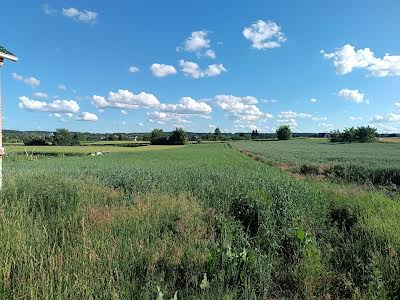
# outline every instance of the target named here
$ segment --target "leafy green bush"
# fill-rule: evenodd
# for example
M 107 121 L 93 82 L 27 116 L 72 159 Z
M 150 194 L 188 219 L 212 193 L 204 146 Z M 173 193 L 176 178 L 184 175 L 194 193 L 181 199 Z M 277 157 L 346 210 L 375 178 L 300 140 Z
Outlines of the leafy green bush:
M 365 127 L 364 126 L 356 128 L 353 127 L 349 128 L 345 128 L 343 132 L 336 130 L 330 133 L 330 141 L 333 142 L 341 142 L 352 143 L 356 142 L 363 143 L 368 143 L 375 142 L 378 136 L 377 129 L 369 126 Z
M 44 146 L 48 145 L 48 143 L 44 138 L 36 137 L 29 137 L 31 138 L 27 138 L 23 141 L 25 146 Z
M 171 134 L 169 138 L 169 144 L 178 145 L 183 145 L 187 143 L 188 139 L 186 131 L 181 128 L 176 128 Z
M 288 140 L 292 138 L 292 132 L 289 125 L 283 125 L 279 127 L 276 132 L 278 140 Z
M 150 136 L 151 144 L 156 145 L 183 145 L 187 143 L 188 139 L 188 137 L 186 131 L 180 128 L 176 128 L 168 137 L 168 135 L 164 133 L 162 129 L 154 129 L 151 133 L 151 138 Z
M 66 129 L 58 129 L 53 133 L 52 142 L 53 145 L 62 146 L 70 146 L 79 145 L 80 143 L 78 135 L 75 133 L 71 133 Z
M 166 134 L 164 133 L 162 129 L 154 129 L 151 133 L 150 138 L 151 144 L 156 145 L 163 145 L 167 144 L 168 139 L 167 138 Z

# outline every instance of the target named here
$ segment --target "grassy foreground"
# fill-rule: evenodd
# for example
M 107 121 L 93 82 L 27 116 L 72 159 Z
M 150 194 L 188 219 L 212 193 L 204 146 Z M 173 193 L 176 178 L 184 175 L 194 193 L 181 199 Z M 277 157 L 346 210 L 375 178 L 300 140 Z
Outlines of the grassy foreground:
M 29 161 L 5 161 L 5 183 L 0 198 L 0 273 L 2 277 L 0 288 L 0 299 L 264 299 L 395 299 L 400 293 L 400 239 L 397 232 L 400 225 L 400 203 L 379 193 L 366 193 L 310 181 L 296 181 L 285 173 L 252 160 L 223 144 L 185 146 L 165 151 L 114 153 L 99 157 L 75 157 Z

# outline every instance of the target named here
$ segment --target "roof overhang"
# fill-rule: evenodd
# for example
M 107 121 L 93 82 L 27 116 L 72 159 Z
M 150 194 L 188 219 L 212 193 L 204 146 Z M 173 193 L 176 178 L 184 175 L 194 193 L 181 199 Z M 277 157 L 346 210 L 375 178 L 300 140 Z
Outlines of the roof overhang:
M 5 53 L 0 51 L 0 58 L 7 59 L 13 61 L 18 61 L 18 58 L 16 56 Z

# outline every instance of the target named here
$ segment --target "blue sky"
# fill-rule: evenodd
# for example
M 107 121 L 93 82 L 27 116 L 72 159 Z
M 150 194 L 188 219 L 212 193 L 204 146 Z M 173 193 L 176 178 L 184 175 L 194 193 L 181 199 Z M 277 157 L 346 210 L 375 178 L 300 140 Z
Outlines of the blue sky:
M 400 132 L 400 17 L 400 1 L 395 1 L 246 1 L 119 1 L 117 5 L 110 1 L 29 1 L 15 0 L 2 3 L 3 16 L 0 20 L 0 44 L 19 56 L 18 63 L 6 62 L 2 70 L 4 128 L 26 130 L 52 130 L 63 127 L 72 130 L 98 132 L 138 132 L 160 127 L 167 131 L 180 126 L 190 131 L 211 132 L 217 126 L 228 132 L 246 132 L 256 129 L 262 132 L 272 132 L 280 125 L 289 123 L 298 132 L 323 132 L 346 127 L 372 124 L 382 132 Z

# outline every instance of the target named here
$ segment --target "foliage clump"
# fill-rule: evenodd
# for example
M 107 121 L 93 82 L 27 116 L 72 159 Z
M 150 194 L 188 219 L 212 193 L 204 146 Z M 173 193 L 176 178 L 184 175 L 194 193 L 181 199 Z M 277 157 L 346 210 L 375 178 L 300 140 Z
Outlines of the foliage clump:
M 292 133 L 291 129 L 289 125 L 281 125 L 276 131 L 277 136 L 278 140 L 288 140 L 292 138 Z
M 72 146 L 79 145 L 80 143 L 78 134 L 69 132 L 67 129 L 58 129 L 54 132 L 51 140 L 53 145 L 62 146 Z
M 23 141 L 25 146 L 45 146 L 49 144 L 45 138 L 37 137 L 28 137 L 30 138 L 25 138 Z
M 369 126 L 365 127 L 365 126 L 355 128 L 353 127 L 349 128 L 345 128 L 343 132 L 336 130 L 330 133 L 330 141 L 332 142 L 359 143 L 368 143 L 375 142 L 378 136 L 377 129 Z
M 188 137 L 186 131 L 181 128 L 177 128 L 169 135 L 165 133 L 164 133 L 162 129 L 154 129 L 151 133 L 150 138 L 151 144 L 156 145 L 183 145 L 187 143 L 188 139 Z

